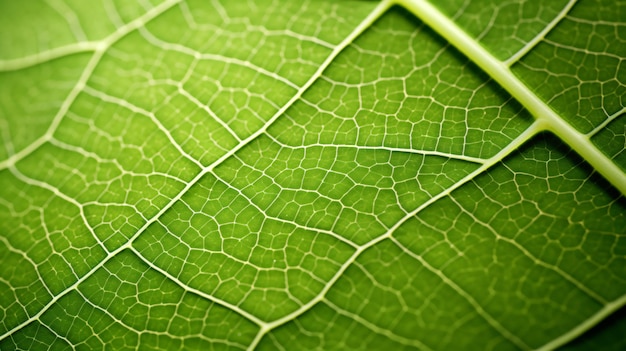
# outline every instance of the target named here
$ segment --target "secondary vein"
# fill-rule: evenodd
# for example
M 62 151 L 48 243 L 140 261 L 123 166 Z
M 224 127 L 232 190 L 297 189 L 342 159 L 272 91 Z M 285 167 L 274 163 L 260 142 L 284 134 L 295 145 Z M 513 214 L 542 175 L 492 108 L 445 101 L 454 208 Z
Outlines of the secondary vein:
M 567 144 L 590 164 L 607 180 L 624 195 L 626 195 L 626 175 L 609 157 L 596 147 L 586 135 L 578 131 L 568 123 L 543 101 L 510 70 L 507 64 L 497 59 L 451 20 L 428 2 L 424 0 L 396 0 L 398 4 L 403 6 L 410 11 L 444 38 L 476 64 L 509 93 L 529 111 L 541 125 L 543 130 L 552 132 Z

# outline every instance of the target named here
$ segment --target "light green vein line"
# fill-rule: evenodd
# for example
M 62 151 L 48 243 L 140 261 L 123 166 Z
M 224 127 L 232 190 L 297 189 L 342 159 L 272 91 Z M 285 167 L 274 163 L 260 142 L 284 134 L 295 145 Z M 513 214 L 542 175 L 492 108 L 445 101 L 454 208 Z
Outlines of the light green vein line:
M 194 294 L 217 304 L 225 307 L 235 312 L 259 326 L 261 327 L 265 325 L 265 322 L 236 305 L 235 305 L 199 290 L 188 285 L 155 264 L 146 258 L 135 248 L 131 246 L 129 249 L 145 264 L 171 281 L 183 289 L 187 292 Z
M 450 19 L 441 13 L 435 6 L 424 0 L 396 0 L 398 4 L 415 14 L 418 18 L 433 29 L 476 64 L 514 97 L 519 102 L 541 123 L 543 128 L 558 136 L 590 164 L 615 187 L 626 196 L 626 175 L 615 163 L 593 144 L 587 136 L 577 131 L 527 87 L 520 79 L 515 76 L 506 64 L 496 58 L 459 27 Z
M 599 131 L 603 129 L 609 124 L 616 119 L 621 116 L 621 115 L 626 113 L 626 107 L 623 107 L 623 108 L 614 113 L 606 118 L 603 122 L 591 131 L 587 133 L 587 137 L 591 138 L 596 135 Z
M 126 243 L 115 250 L 109 252 L 105 258 L 97 264 L 88 272 L 71 285 L 54 297 L 36 313 L 26 320 L 8 331 L 4 334 L 0 336 L 0 341 L 3 340 L 32 322 L 37 320 L 59 300 L 70 292 L 76 289 L 79 285 L 90 277 L 110 260 L 122 251 L 131 247 L 133 241 L 164 213 L 186 193 L 205 173 L 200 172 L 175 196 L 153 217 L 144 224 Z
M 300 87 L 288 79 L 274 72 L 272 72 L 247 60 L 243 60 L 218 54 L 204 53 L 199 52 L 180 44 L 172 43 L 164 41 L 158 38 L 145 28 L 140 28 L 139 33 L 152 45 L 162 49 L 178 52 L 195 58 L 197 60 L 210 60 L 235 65 L 246 68 L 280 82 L 296 90 Z
M 556 338 L 537 349 L 539 351 L 545 351 L 554 350 L 561 346 L 562 346 L 581 335 L 602 321 L 617 310 L 626 305 L 626 295 L 624 295 L 619 298 L 607 304 L 601 309 L 574 328 L 568 332 Z
M 356 261 L 359 256 L 369 248 L 390 237 L 402 224 L 425 208 L 440 199 L 446 196 L 459 187 L 475 178 L 478 174 L 482 173 L 511 153 L 516 150 L 524 143 L 534 136 L 539 131 L 537 121 L 517 138 L 512 141 L 508 146 L 492 157 L 487 162 L 465 177 L 444 191 L 436 195 L 417 208 L 406 215 L 395 224 L 385 233 L 367 243 L 360 246 L 355 251 L 337 271 L 322 290 L 315 297 L 295 311 L 281 318 L 269 323 L 267 327 L 261 329 L 248 350 L 253 350 L 256 345 L 264 335 L 271 330 L 296 318 L 307 311 L 319 302 L 323 300 L 328 292 L 341 277 L 348 268 Z M 509 332 L 500 327 L 502 335 L 512 337 L 511 341 L 523 348 L 524 343 L 520 341 L 516 342 L 517 338 Z M 497 329 L 501 326 L 496 323 L 494 327 Z
M 338 144 L 312 143 L 303 145 L 295 146 L 284 143 L 272 136 L 268 134 L 268 136 L 271 140 L 282 148 L 294 150 L 314 148 L 315 147 L 325 148 L 344 149 L 366 150 L 375 151 L 387 151 L 393 153 L 407 153 L 425 156 L 436 156 L 444 158 L 464 161 L 472 163 L 481 164 L 485 163 L 486 159 L 458 154 L 437 151 L 435 150 L 425 150 L 396 147 L 390 147 L 382 145 L 378 146 L 353 144 Z
M 180 2 L 182 0 L 172 0 L 164 2 L 148 11 L 147 13 L 122 27 L 106 38 L 96 43 L 94 53 L 77 82 L 66 98 L 53 119 L 46 133 L 33 142 L 25 148 L 12 155 L 4 161 L 0 162 L 0 170 L 10 167 L 25 157 L 29 155 L 48 141 L 53 135 L 76 98 L 83 89 L 97 66 L 107 50 L 116 42 L 133 31 L 142 26 Z
M 589 137 L 577 131 L 537 96 L 513 74 L 506 64 L 498 60 L 434 6 L 423 0 L 397 0 L 398 4 L 406 8 L 448 41 L 489 75 L 525 107 L 536 119 L 539 127 L 552 132 L 565 142 L 622 193 L 626 196 L 626 174 L 590 141 Z M 580 324 L 569 332 L 543 346 L 540 350 L 550 350 L 562 345 L 573 339 L 595 325 L 608 315 L 626 304 L 626 295 L 613 302 L 608 304 L 594 315 Z
M 71 44 L 52 49 L 20 58 L 0 60 L 0 72 L 14 71 L 27 68 L 56 59 L 80 53 L 93 52 L 97 50 L 100 46 L 100 42 L 81 42 L 79 43 Z
M 578 0 L 570 0 L 559 13 L 557 16 L 555 16 L 551 22 L 543 28 L 543 30 L 539 33 L 522 48 L 504 62 L 506 66 L 511 66 L 535 47 L 536 47 L 539 42 L 543 40 L 550 31 L 566 16 Z
M 87 41 L 87 37 L 76 14 L 70 6 L 63 1 L 59 0 L 45 0 L 45 3 L 49 6 L 55 11 L 62 17 L 64 18 L 67 24 L 70 28 L 72 33 L 77 41 L 81 42 Z
M 61 298 L 66 295 L 93 274 L 111 259 L 121 251 L 132 247 L 132 242 L 175 203 L 179 201 L 183 195 L 207 173 L 211 172 L 216 167 L 252 141 L 261 135 L 295 102 L 300 99 L 303 93 L 320 77 L 323 72 L 347 46 L 373 23 L 389 8 L 391 1 L 384 1 L 375 8 L 373 12 L 356 27 L 342 42 L 337 45 L 306 83 L 300 88 L 292 98 L 267 121 L 265 125 L 258 130 L 210 165 L 206 167 L 200 172 L 153 217 L 144 224 L 126 243 L 108 254 L 106 258 L 100 262 L 73 284 L 53 298 L 36 313 L 26 320 L 0 336 L 0 342 L 32 322 L 39 319 L 53 305 Z M 158 6 L 159 11 L 152 10 L 145 16 L 133 23 L 134 30 L 147 22 L 146 17 L 152 19 L 181 0 L 174 0 Z M 275 322 L 262 327 L 252 343 L 249 349 L 253 349 L 264 335 L 275 326 Z M 0 170 L 4 167 L 12 166 L 17 160 L 11 157 L 9 162 L 0 163 Z M 125 35 L 129 32 L 125 30 L 111 37 L 112 43 Z M 97 63 L 99 59 L 96 54 L 90 63 L 94 61 L 93 66 Z M 84 83 L 76 85 L 82 90 Z M 91 71 L 87 71 L 83 76 L 89 76 Z M 104 47 L 99 51 L 101 56 L 104 52 Z M 45 138 L 37 147 L 45 143 Z
M 154 113 L 145 110 L 127 101 L 111 95 L 106 94 L 106 93 L 92 88 L 87 85 L 83 86 L 83 92 L 102 101 L 120 106 L 133 112 L 144 116 L 151 120 L 151 121 L 168 140 L 172 146 L 174 146 L 181 155 L 195 164 L 201 169 L 203 165 L 184 150 L 173 137 L 171 132 L 167 129 L 155 115 Z
M 155 335 L 153 336 L 165 335 L 170 338 L 176 340 L 183 341 L 187 336 L 174 335 L 170 333 L 151 330 L 147 329 L 148 328 L 139 329 L 126 322 L 123 318 L 118 318 L 106 308 L 102 307 L 91 300 L 80 291 L 80 289 L 77 289 L 77 293 L 85 302 L 85 304 L 89 305 L 96 310 L 104 314 L 110 318 L 116 323 L 133 332 L 139 335 Z M 200 339 L 209 342 L 218 342 L 230 346 L 241 348 L 244 346 L 240 344 L 231 342 L 226 340 L 212 339 L 201 333 L 195 335 Z M 182 295 L 179 303 L 181 303 L 185 295 Z
M 353 248 L 357 248 L 357 245 L 353 242 L 330 230 L 319 229 L 305 225 L 300 224 L 295 221 L 286 220 L 279 217 L 270 215 L 253 201 L 253 199 L 251 198 L 242 191 L 231 184 L 214 172 L 209 173 L 215 177 L 217 181 L 228 187 L 230 190 L 234 191 L 245 200 L 258 211 L 267 219 L 291 225 L 299 229 L 326 235 L 330 236 L 352 247 Z
M 10 167 L 9 170 L 17 179 L 26 184 L 44 189 L 53 193 L 54 195 L 78 208 L 83 223 L 89 231 L 91 235 L 103 250 L 103 252 L 108 252 L 103 242 L 99 239 L 94 230 L 89 224 L 85 211 L 85 205 L 80 203 L 75 199 L 70 197 L 57 188 L 44 182 L 29 178 L 14 167 Z M 77 276 L 72 267 L 71 269 L 73 274 L 76 278 Z M 46 237 L 50 240 L 48 233 L 46 233 Z M 50 242 L 50 247 L 55 247 L 51 244 Z
M 419 350 L 430 351 L 433 350 L 425 344 L 420 341 L 416 339 L 409 339 L 396 334 L 388 330 L 384 329 L 362 317 L 357 314 L 354 314 L 343 309 L 330 301 L 324 298 L 322 302 L 326 304 L 339 314 L 351 319 L 362 325 L 366 328 L 378 334 L 383 335 L 391 340 L 404 345 L 408 346 L 417 347 Z
M 530 349 L 531 348 L 515 335 L 508 330 L 485 310 L 478 302 L 476 299 L 447 276 L 446 276 L 442 270 L 436 268 L 431 265 L 419 255 L 411 251 L 392 236 L 390 240 L 404 252 L 424 266 L 427 269 L 434 274 L 472 306 L 477 312 L 490 326 L 505 338 L 524 350 Z
M 98 44 L 98 48 L 87 65 L 79 80 L 67 97 L 46 133 L 36 141 L 20 152 L 15 154 L 5 161 L 0 162 L 0 170 L 14 166 L 16 162 L 25 157 L 49 140 L 60 123 L 63 117 L 76 97 L 82 90 L 85 84 L 106 50 L 114 43 L 129 33 L 153 19 L 179 2 L 181 0 L 167 1 L 152 9 L 145 14 L 134 21 L 129 23 Z M 76 282 L 54 297 L 36 313 L 32 315 L 26 320 L 0 336 L 0 342 L 32 322 L 36 320 L 61 298 L 74 289 L 82 282 L 90 276 L 107 261 L 121 250 L 119 249 L 109 253 L 109 255 L 85 275 L 77 280 Z M 167 205 L 164 210 L 170 207 Z
M 299 90 L 297 95 L 287 104 L 290 105 L 302 96 L 302 95 L 321 75 L 335 57 L 350 44 L 385 13 L 393 3 L 392 0 L 384 0 L 334 49 L 332 53 L 312 78 Z M 345 263 L 317 297 L 305 304 L 299 309 L 288 315 L 269 323 L 260 329 L 256 336 L 247 350 L 254 350 L 265 334 L 277 327 L 285 323 L 303 313 L 317 303 L 326 293 L 342 273 L 348 267 Z M 357 256 L 363 251 L 357 249 L 353 257 Z M 283 108 L 279 113 L 282 115 L 287 108 Z
M 561 276 L 565 280 L 572 284 L 591 298 L 600 304 L 606 304 L 607 302 L 604 298 L 597 293 L 583 285 L 582 283 L 565 271 L 564 271 L 557 265 L 551 264 L 537 257 L 527 249 L 514 240 L 500 234 L 488 223 L 481 220 L 470 211 L 463 206 L 459 202 L 455 197 L 451 196 L 450 199 L 457 205 L 461 212 L 471 218 L 473 222 L 480 225 L 488 230 L 493 234 L 497 241 L 501 240 L 513 246 L 521 252 L 535 264 L 551 271 Z
M 0 242 L 7 248 L 9 252 L 20 256 L 24 260 L 35 270 L 37 271 L 37 280 L 44 288 L 49 296 L 53 296 L 53 294 L 50 290 L 45 281 L 37 269 L 38 265 L 29 257 L 27 253 L 14 247 L 4 236 L 0 236 Z M 7 286 L 11 287 L 11 283 L 0 276 L 0 282 Z M 16 299 L 16 301 L 19 301 L 18 293 L 15 289 L 11 288 L 13 295 Z M 25 271 L 22 267 L 21 272 Z M 6 256 L 6 252 L 2 254 Z M 23 265 L 26 266 L 26 264 Z

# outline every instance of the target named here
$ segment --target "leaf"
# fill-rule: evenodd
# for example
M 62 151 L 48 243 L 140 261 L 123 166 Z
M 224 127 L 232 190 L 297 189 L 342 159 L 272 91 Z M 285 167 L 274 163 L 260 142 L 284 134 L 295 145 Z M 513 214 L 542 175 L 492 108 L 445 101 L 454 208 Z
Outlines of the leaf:
M 91 2 L 52 0 L 37 2 L 0 1 L 0 316 L 0 349 L 164 349 L 443 349 L 623 349 L 626 293 L 626 65 L 626 3 L 595 0 L 541 2 L 458 0 L 432 5 L 425 1 L 212 2 L 189 0 Z

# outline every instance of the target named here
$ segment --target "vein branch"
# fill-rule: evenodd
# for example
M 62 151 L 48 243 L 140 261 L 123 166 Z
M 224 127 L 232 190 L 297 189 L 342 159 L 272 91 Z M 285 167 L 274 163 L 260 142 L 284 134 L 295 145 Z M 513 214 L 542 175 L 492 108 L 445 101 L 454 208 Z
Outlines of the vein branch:
M 623 107 L 623 108 L 612 114 L 605 119 L 602 123 L 592 130 L 585 135 L 589 138 L 591 138 L 594 136 L 600 131 L 602 130 L 609 124 L 619 117 L 626 113 L 626 107 Z
M 538 43 L 542 41 L 550 31 L 552 31 L 557 24 L 568 14 L 577 1 L 578 0 L 570 0 L 559 13 L 549 24 L 544 27 L 542 31 L 529 41 L 517 52 L 510 57 L 504 62 L 506 66 L 511 66 L 515 63 L 530 51 L 538 45 Z
M 566 344 L 587 331 L 621 308 L 626 305 L 626 295 L 624 295 L 613 301 L 608 303 L 601 309 L 574 328 L 568 332 L 556 338 L 537 349 L 539 351 L 545 351 L 554 350 Z
M 423 0 L 395 0 L 400 4 L 416 15 L 422 21 L 429 26 L 475 63 L 518 101 L 540 122 L 544 129 L 553 133 L 567 144 L 590 164 L 607 180 L 624 195 L 626 195 L 626 175 L 612 160 L 594 145 L 586 135 L 578 131 L 568 123 L 543 101 L 511 71 L 507 64 L 497 59 L 451 20 L 428 2 Z
M 304 85 L 300 87 L 291 99 L 281 108 L 260 128 L 254 133 L 234 147 L 217 160 L 203 169 L 176 195 L 153 217 L 144 224 L 126 243 L 115 250 L 108 253 L 106 257 L 83 276 L 79 278 L 76 282 L 54 297 L 36 313 L 26 320 L 0 336 L 0 342 L 32 322 L 37 320 L 61 298 L 74 290 L 120 252 L 127 249 L 132 249 L 132 242 L 164 213 L 180 200 L 184 194 L 206 174 L 210 172 L 216 167 L 259 136 L 265 133 L 270 126 L 294 103 L 301 98 L 302 94 L 316 81 L 339 54 L 386 11 L 392 4 L 391 0 L 384 0 L 340 43 L 333 49 L 329 55 Z M 132 30 L 136 29 L 182 0 L 172 0 L 159 5 L 143 17 L 122 28 L 112 36 L 108 45 L 101 46 L 89 63 L 79 82 L 69 95 L 64 106 L 67 105 L 63 114 L 59 113 L 48 133 L 23 151 L 0 163 L 0 170 L 12 166 L 20 159 L 26 156 L 51 138 L 53 133 L 65 112 L 78 93 L 84 89 L 85 83 L 102 56 L 106 48 L 131 31 L 128 27 L 132 24 Z M 250 350 L 254 349 L 261 339 L 274 325 L 264 324 L 250 346 Z
M 47 131 L 40 137 L 26 147 L 0 163 L 0 170 L 5 169 L 14 165 L 19 161 L 29 155 L 52 138 L 62 120 L 77 97 L 83 90 L 87 82 L 107 50 L 116 42 L 133 31 L 143 26 L 148 22 L 169 9 L 182 0 L 170 0 L 162 3 L 146 12 L 146 14 L 123 26 L 106 38 L 98 42 L 90 42 L 83 48 L 79 42 L 76 47 L 70 46 L 67 50 L 74 50 L 95 51 L 85 68 L 83 72 L 54 117 Z M 7 65 L 12 70 L 27 67 L 31 64 L 36 64 L 42 62 L 39 57 L 35 55 L 29 58 L 11 61 L 0 61 L 0 71 Z M 57 58 L 67 53 L 62 50 L 58 50 Z M 26 63 L 21 63 L 24 59 Z
M 275 328 L 288 322 L 303 314 L 318 303 L 324 300 L 327 293 L 341 277 L 348 268 L 357 261 L 358 257 L 369 248 L 391 237 L 392 235 L 402 224 L 433 203 L 446 196 L 456 189 L 460 187 L 502 160 L 505 157 L 539 132 L 538 128 L 539 124 L 536 122 L 523 133 L 497 154 L 490 158 L 482 165 L 474 171 L 454 184 L 444 191 L 434 196 L 417 208 L 407 214 L 383 234 L 376 238 L 356 248 L 355 252 L 347 259 L 325 286 L 315 297 L 295 311 L 279 319 L 272 321 L 262 328 L 248 350 L 253 350 L 264 334 Z M 491 325 L 496 329 L 500 331 L 502 335 L 523 349 L 527 348 L 517 337 L 497 323 Z M 485 319 L 495 321 L 495 319 L 489 317 Z
M 34 66 L 60 58 L 80 53 L 93 52 L 97 50 L 100 44 L 98 41 L 87 41 L 83 42 L 75 43 L 62 46 L 42 52 L 19 58 L 0 60 L 0 72 L 16 71 Z
M 226 301 L 206 293 L 190 286 L 153 263 L 142 255 L 138 250 L 130 246 L 130 250 L 145 264 L 155 271 L 158 272 L 188 292 L 204 298 L 212 302 L 225 307 L 239 314 L 261 327 L 265 324 L 265 322 L 236 305 L 231 304 Z

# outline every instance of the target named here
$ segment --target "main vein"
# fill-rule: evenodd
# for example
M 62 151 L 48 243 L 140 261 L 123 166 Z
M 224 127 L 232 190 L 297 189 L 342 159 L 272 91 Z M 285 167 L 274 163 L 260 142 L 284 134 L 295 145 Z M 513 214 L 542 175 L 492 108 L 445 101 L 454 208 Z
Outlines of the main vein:
M 409 10 L 470 59 L 506 90 L 533 115 L 545 130 L 552 132 L 567 144 L 590 164 L 607 180 L 624 195 L 626 195 L 626 174 L 606 155 L 593 144 L 588 136 L 578 131 L 568 123 L 543 101 L 511 71 L 508 64 L 497 59 L 451 20 L 428 2 L 424 0 L 397 0 L 398 4 Z
M 509 67 L 514 59 L 520 59 L 521 55 L 503 62 L 496 58 L 434 6 L 425 0 L 396 0 L 398 4 L 409 10 L 421 20 L 449 42 L 476 64 L 526 108 L 535 118 L 536 133 L 543 131 L 549 131 L 553 133 L 566 143 L 592 166 L 599 173 L 624 195 L 626 195 L 626 175 L 613 161 L 593 144 L 590 138 L 598 129 L 587 135 L 578 131 L 568 123 L 542 100 L 511 71 Z M 553 349 L 570 341 L 598 323 L 604 317 L 626 304 L 626 295 L 612 302 L 606 303 L 602 309 L 592 316 L 582 322 L 576 327 L 540 348 L 542 350 Z M 559 18 L 563 18 L 565 14 L 574 4 L 571 0 L 565 9 L 559 14 Z M 557 21 L 553 21 L 549 27 L 553 29 Z M 543 31 L 541 35 L 546 35 L 548 31 Z M 616 117 L 612 115 L 609 119 Z

